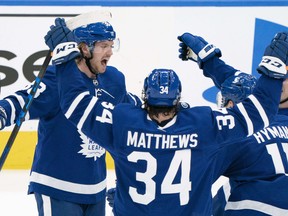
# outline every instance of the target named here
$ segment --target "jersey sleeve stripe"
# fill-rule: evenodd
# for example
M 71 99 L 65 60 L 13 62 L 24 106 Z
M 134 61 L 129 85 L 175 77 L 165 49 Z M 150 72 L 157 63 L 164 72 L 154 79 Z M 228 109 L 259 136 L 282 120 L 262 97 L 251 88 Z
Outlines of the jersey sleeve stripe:
M 228 202 L 229 196 L 230 198 L 231 190 L 231 186 L 229 180 L 227 183 L 223 185 L 223 189 L 226 202 Z
M 6 100 L 9 104 L 11 108 L 11 113 L 10 120 L 11 124 L 15 123 L 16 122 L 16 118 L 15 120 L 16 116 L 16 112 L 15 114 L 16 110 L 13 103 L 10 99 L 6 99 Z
M 279 208 L 268 204 L 257 201 L 249 200 L 244 200 L 242 201 L 232 202 L 228 202 L 225 208 L 225 210 L 241 210 L 248 209 L 256 211 L 262 212 L 268 215 L 288 215 L 288 210 L 286 209 Z
M 82 116 L 77 125 L 77 128 L 81 130 L 84 123 L 87 117 L 93 108 L 96 103 L 98 99 L 97 97 L 93 97 L 91 101 L 89 103 Z
M 264 127 L 268 127 L 269 125 L 269 121 L 265 111 L 262 106 L 254 95 L 253 96 L 252 94 L 248 96 L 255 106 L 260 114 L 261 117 L 264 123 Z
M 22 109 L 24 107 L 25 103 L 25 102 L 23 98 L 24 97 L 20 97 L 22 96 L 15 94 L 10 95 L 15 97 L 16 97 L 16 98 L 19 103 Z
M 254 133 L 254 129 L 253 124 L 251 120 L 242 103 L 238 103 L 240 104 L 237 104 L 237 106 L 240 111 L 245 119 L 247 125 L 248 135 L 246 136 L 249 136 L 253 134 Z
M 84 91 L 86 92 L 83 92 L 77 96 L 69 107 L 69 108 L 65 114 L 66 119 L 67 118 L 71 118 L 70 117 L 75 109 L 79 103 L 84 97 L 85 95 L 89 95 L 89 91 Z
M 25 101 L 23 97 L 19 95 L 15 94 L 10 95 L 14 97 L 15 97 L 19 104 L 21 108 L 22 110 L 25 105 Z M 12 113 L 15 114 L 16 115 L 16 110 L 14 105 L 12 105 L 13 103 L 12 101 L 8 99 L 7 98 L 7 102 L 9 100 L 9 105 L 10 103 L 11 109 L 13 107 Z M 29 111 L 28 111 L 25 116 L 25 120 L 24 118 L 25 121 L 30 119 L 30 116 Z M 11 115 L 11 120 L 12 120 L 14 120 L 9 122 L 12 122 L 10 123 L 14 122 L 15 124 L 16 120 L 16 116 L 13 116 L 13 119 L 12 118 L 12 114 Z
M 130 98 L 134 101 L 134 105 L 137 105 L 137 101 L 135 97 L 136 96 L 134 96 L 130 93 L 129 92 L 127 93 Z

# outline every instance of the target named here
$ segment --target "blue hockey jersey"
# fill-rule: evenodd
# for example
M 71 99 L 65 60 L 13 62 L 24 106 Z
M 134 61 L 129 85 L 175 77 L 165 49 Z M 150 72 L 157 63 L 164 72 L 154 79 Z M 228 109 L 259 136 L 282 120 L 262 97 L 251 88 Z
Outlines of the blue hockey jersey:
M 235 145 L 232 145 L 224 150 L 218 162 L 222 160 L 221 171 L 225 176 L 230 178 L 230 184 L 220 188 L 213 200 L 213 209 L 215 216 L 227 215 L 232 216 L 242 215 L 261 216 L 268 215 L 279 216 L 288 215 L 288 109 L 280 109 L 278 114 L 273 122 L 270 126 L 255 133 L 250 137 Z
M 28 112 L 25 120 L 34 119 L 39 119 L 38 138 L 31 172 L 29 188 L 28 194 L 35 192 L 53 197 L 53 198 L 77 203 L 88 204 L 92 204 L 101 200 L 105 199 L 106 185 L 106 173 L 105 150 L 90 138 L 85 135 L 70 122 L 65 117 L 61 110 L 59 103 L 58 89 L 56 81 L 55 67 L 50 66 L 47 70 Z M 124 75 L 114 67 L 108 66 L 105 73 L 97 75 L 97 79 L 93 80 L 89 78 L 83 73 L 78 72 L 80 77 L 90 94 L 109 102 L 116 104 L 126 100 L 126 89 Z M 13 125 L 28 96 L 30 88 L 26 88 L 0 101 L 0 106 L 5 108 L 8 118 L 7 125 Z M 74 69 L 78 70 L 76 64 Z M 69 75 L 66 79 L 70 79 Z
M 209 107 L 196 107 L 182 110 L 168 123 L 164 127 L 160 127 L 155 121 L 151 120 L 145 110 L 128 104 L 120 104 L 116 106 L 91 96 L 77 72 L 69 69 L 73 67 L 74 61 L 66 64 L 57 66 L 57 78 L 59 85 L 61 107 L 66 117 L 88 136 L 96 142 L 102 145 L 111 153 L 115 163 L 117 185 L 113 210 L 115 215 L 128 216 L 157 216 L 161 215 L 170 216 L 196 216 L 212 215 L 212 202 L 211 187 L 216 169 L 215 165 L 219 151 L 232 141 L 251 134 L 267 125 L 277 112 L 280 96 L 282 81 L 269 78 L 265 76 L 261 76 L 253 94 L 242 103 L 231 109 L 213 110 Z M 235 70 L 227 67 L 217 57 L 204 63 L 205 74 L 220 83 L 228 76 L 234 74 Z

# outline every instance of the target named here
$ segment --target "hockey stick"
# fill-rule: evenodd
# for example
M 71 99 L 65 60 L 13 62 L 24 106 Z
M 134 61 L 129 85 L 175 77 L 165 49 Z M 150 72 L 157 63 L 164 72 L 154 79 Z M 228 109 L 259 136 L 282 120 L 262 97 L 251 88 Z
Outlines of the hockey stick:
M 28 99 L 26 102 L 24 106 L 19 114 L 18 118 L 10 136 L 5 146 L 1 156 L 0 159 L 0 171 L 1 171 L 5 161 L 18 133 L 22 124 L 22 123 L 25 119 L 26 113 L 27 113 L 34 98 L 36 92 L 39 86 L 43 76 L 44 76 L 52 56 L 50 51 L 49 51 L 39 72 L 32 87 L 30 94 L 28 95 Z
M 42 80 L 42 79 L 46 72 L 46 70 L 52 57 L 52 53 L 53 52 L 49 51 L 39 72 L 38 75 L 35 80 L 30 92 L 28 96 L 28 99 L 20 112 L 17 120 L 9 138 L 5 146 L 1 156 L 0 159 L 0 171 L 1 171 L 4 164 L 18 133 L 28 111 L 34 98 L 36 92 Z M 112 17 L 111 13 L 107 11 L 104 11 L 100 10 L 98 11 L 94 11 L 82 14 L 70 19 L 66 22 L 67 27 L 72 30 L 76 29 L 78 27 L 92 23 L 104 21 L 109 21 Z

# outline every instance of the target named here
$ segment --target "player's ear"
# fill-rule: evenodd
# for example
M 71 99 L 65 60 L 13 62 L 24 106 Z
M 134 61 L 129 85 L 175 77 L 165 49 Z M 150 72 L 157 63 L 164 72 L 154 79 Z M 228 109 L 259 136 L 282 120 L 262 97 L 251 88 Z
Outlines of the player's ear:
M 90 50 L 87 44 L 85 43 L 80 43 L 78 46 L 83 56 L 86 57 L 90 58 Z
M 228 108 L 230 108 L 234 106 L 235 105 L 233 101 L 231 100 L 230 99 L 226 106 Z

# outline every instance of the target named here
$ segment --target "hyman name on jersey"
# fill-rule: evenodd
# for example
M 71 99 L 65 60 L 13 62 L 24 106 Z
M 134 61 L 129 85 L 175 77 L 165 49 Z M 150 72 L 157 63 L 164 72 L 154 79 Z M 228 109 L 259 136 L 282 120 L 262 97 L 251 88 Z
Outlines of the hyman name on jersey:
M 279 137 L 280 138 L 288 138 L 288 128 L 285 126 L 275 126 L 271 127 L 268 127 L 257 132 L 253 134 L 254 138 L 256 139 L 258 143 L 264 142 L 273 138 Z
M 198 135 L 196 134 L 182 134 L 176 135 L 154 134 L 150 133 L 136 132 L 128 131 L 127 142 L 127 146 L 132 146 L 137 148 L 168 149 L 172 149 L 191 148 L 196 147 L 198 143 L 198 139 L 197 141 Z

